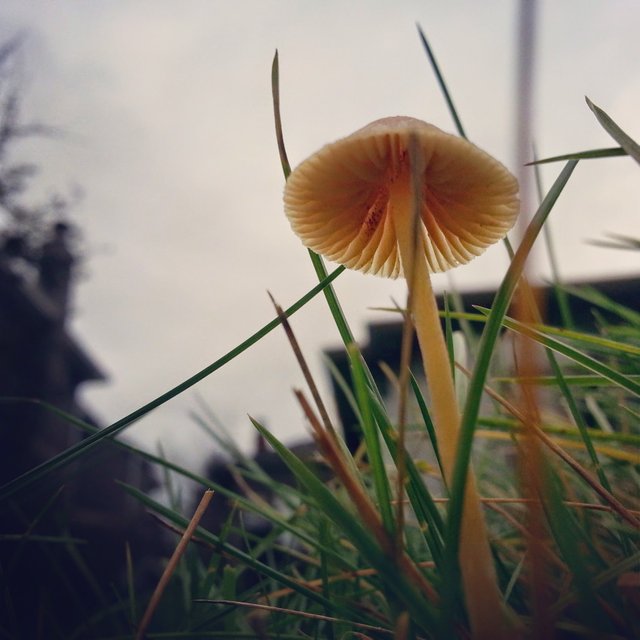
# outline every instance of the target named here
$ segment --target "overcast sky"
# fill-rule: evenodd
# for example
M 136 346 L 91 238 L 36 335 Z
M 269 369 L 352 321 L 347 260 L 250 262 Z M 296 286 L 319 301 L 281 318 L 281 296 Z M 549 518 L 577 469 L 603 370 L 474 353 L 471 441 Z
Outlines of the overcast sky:
M 42 192 L 70 192 L 78 184 L 86 194 L 72 214 L 83 231 L 88 259 L 74 302 L 73 331 L 110 377 L 108 383 L 88 386 L 82 396 L 105 424 L 115 421 L 211 363 L 273 317 L 267 290 L 285 307 L 317 283 L 306 252 L 290 229 L 282 208 L 282 179 L 273 130 L 269 70 L 276 47 L 280 55 L 283 122 L 290 160 L 293 166 L 323 145 L 383 116 L 411 114 L 453 132 L 453 126 L 420 44 L 414 23 L 419 22 L 430 39 L 470 138 L 514 170 L 515 0 L 388 1 L 328 0 L 321 2 L 251 0 L 243 2 L 96 0 L 89 2 L 3 0 L 0 6 L 0 37 L 23 33 L 24 116 L 61 128 L 65 136 L 29 141 L 20 152 L 43 167 L 36 187 Z M 638 140 L 640 3 L 635 0 L 566 0 L 540 2 L 534 132 L 540 156 L 613 145 L 584 103 L 586 94 Z M 564 279 L 577 279 L 638 273 L 637 254 L 592 247 L 585 242 L 611 232 L 640 236 L 638 167 L 628 157 L 580 164 L 550 219 Z M 290 441 L 307 432 L 290 390 L 303 382 L 282 333 L 277 331 L 195 388 L 245 447 L 254 436 L 246 414 L 262 418 L 278 436 Z M 160 440 L 171 459 L 199 462 L 215 448 L 186 415 L 196 404 L 191 390 L 129 429 L 130 437 L 153 449 Z M 346 272 L 335 286 L 357 338 L 365 339 L 367 323 L 387 317 L 369 308 L 404 300 L 404 284 Z M 320 350 L 340 342 L 322 298 L 296 315 L 292 325 L 326 396 L 329 388 Z M 435 280 L 436 287 L 487 288 L 499 282 L 507 264 L 504 248 L 499 244 L 470 264 Z M 542 172 L 549 187 L 561 165 L 553 165 Z M 538 269 L 546 273 L 544 252 L 538 252 Z

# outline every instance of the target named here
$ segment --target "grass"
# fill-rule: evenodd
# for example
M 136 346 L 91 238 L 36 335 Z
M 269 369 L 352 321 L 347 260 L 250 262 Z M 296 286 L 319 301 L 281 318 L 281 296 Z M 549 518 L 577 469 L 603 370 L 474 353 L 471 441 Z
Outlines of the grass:
M 46 407 L 91 433 L 80 443 L 0 488 L 0 501 L 15 500 L 32 485 L 87 453 L 105 439 L 115 439 L 130 424 L 228 363 L 273 330 L 284 326 L 310 390 L 295 393 L 315 440 L 315 454 L 299 455 L 279 441 L 262 423 L 251 421 L 288 472 L 274 475 L 243 454 L 203 410 L 194 417 L 230 454 L 234 484 L 224 485 L 140 450 L 137 455 L 214 493 L 210 509 L 226 514 L 216 526 L 207 526 L 206 516 L 191 538 L 184 538 L 151 608 L 146 607 L 152 594 L 135 592 L 136 558 L 129 554 L 127 586 L 113 593 L 81 571 L 100 593 L 101 607 L 72 629 L 55 626 L 56 610 L 45 611 L 44 619 L 52 622 L 45 637 L 162 638 L 469 638 L 469 618 L 460 578 L 461 521 L 467 469 L 474 458 L 503 605 L 515 637 L 626 638 L 639 637 L 637 568 L 640 561 L 638 479 L 640 432 L 640 316 L 593 290 L 567 288 L 554 283 L 564 302 L 577 295 L 592 304 L 593 329 L 577 328 L 568 313 L 563 326 L 548 326 L 538 308 L 531 308 L 523 275 L 527 258 L 580 161 L 607 162 L 609 156 L 637 153 L 637 145 L 599 107 L 588 105 L 620 147 L 569 154 L 537 162 L 564 162 L 515 251 L 490 308 L 459 309 L 454 299 L 443 311 L 449 351 L 455 361 L 452 321 L 464 320 L 472 371 L 458 365 L 455 376 L 468 379 L 455 469 L 448 491 L 433 492 L 425 479 L 443 479 L 437 460 L 438 446 L 429 407 L 406 349 L 397 380 L 400 397 L 418 407 L 411 423 L 389 414 L 384 397 L 353 336 L 332 285 L 344 268 L 328 273 L 320 256 L 309 253 L 320 283 L 283 311 L 278 306 L 273 320 L 201 372 L 100 432 L 53 407 Z M 357 417 L 364 441 L 359 451 L 349 451 L 324 406 L 287 319 L 322 291 L 350 361 L 351 378 L 339 380 Z M 549 365 L 543 370 L 495 370 L 504 334 L 523 337 Z M 197 524 L 178 504 L 164 504 L 130 486 L 124 488 L 159 518 L 175 538 Z M 275 57 L 272 76 L 278 145 L 285 178 L 290 171 L 279 114 L 278 65 Z M 81 566 L 78 541 L 64 532 L 50 540 L 32 536 L 32 543 L 65 546 Z M 424 34 L 419 33 L 460 133 L 463 126 Z M 435 453 L 429 464 L 405 445 L 408 436 L 423 440 Z M 0 637 L 12 637 L 21 620 L 10 614 L 0 621 Z M 507 315 L 515 295 L 524 300 L 529 312 Z M 253 517 L 269 525 L 259 536 L 247 522 Z M 3 586 L 10 583 L 11 567 L 3 567 Z M 11 612 L 11 592 L 5 586 L 4 603 Z M 24 551 L 29 532 L 18 542 Z M 17 543 L 5 535 L 2 544 Z

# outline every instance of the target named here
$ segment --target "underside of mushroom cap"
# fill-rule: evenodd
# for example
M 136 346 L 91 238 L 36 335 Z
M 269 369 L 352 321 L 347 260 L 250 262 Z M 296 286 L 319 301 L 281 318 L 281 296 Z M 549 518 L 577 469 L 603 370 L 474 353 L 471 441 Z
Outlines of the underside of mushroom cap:
M 414 118 L 399 116 L 375 121 L 347 137 L 325 146 L 300 164 L 288 178 L 284 195 L 285 212 L 294 231 L 306 246 L 330 260 L 361 271 L 389 277 L 403 275 L 392 216 L 391 185 L 402 173 L 409 171 L 408 148 L 410 136 L 416 136 L 424 169 L 421 174 L 419 242 L 432 272 L 443 271 L 467 262 L 503 237 L 514 224 L 519 208 L 517 180 L 500 162 L 468 141 L 444 132 L 436 127 Z

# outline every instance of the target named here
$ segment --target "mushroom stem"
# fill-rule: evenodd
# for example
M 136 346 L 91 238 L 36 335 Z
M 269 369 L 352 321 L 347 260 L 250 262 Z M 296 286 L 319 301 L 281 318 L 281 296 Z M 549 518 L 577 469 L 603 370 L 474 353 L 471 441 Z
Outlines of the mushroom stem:
M 457 450 L 460 420 L 450 363 L 430 277 L 430 271 L 423 248 L 418 246 L 419 238 L 416 227 L 420 222 L 415 213 L 410 171 L 403 171 L 390 185 L 389 205 L 396 230 L 400 259 L 407 283 L 416 333 L 421 351 L 441 457 L 447 484 L 451 482 Z M 488 533 L 472 470 L 469 468 L 466 485 L 459 552 L 459 559 L 464 591 L 473 637 L 482 638 L 510 638 L 508 630 L 488 539 Z

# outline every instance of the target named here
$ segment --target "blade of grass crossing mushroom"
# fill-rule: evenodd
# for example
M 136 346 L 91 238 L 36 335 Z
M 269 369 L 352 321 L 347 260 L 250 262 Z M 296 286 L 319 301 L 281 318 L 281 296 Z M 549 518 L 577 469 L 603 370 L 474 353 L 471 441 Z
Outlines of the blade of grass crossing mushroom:
M 420 25 L 416 24 L 420 38 L 441 90 L 459 135 L 466 139 L 467 137 L 460 118 L 455 107 L 451 96 L 434 54 Z
M 91 435 L 45 462 L 35 467 L 0 487 L 0 501 L 7 498 L 57 469 L 65 466 L 102 441 L 113 437 L 147 414 L 193 386 L 219 369 L 248 349 L 280 325 L 280 318 L 275 318 L 214 362 L 178 385 L 111 425 Z M 293 315 L 324 289 L 344 271 L 344 266 L 339 266 L 329 275 L 284 311 L 286 317 Z
M 462 417 L 455 464 L 450 485 L 450 501 L 447 519 L 445 552 L 447 565 L 447 573 L 443 580 L 455 580 L 465 489 L 472 448 L 474 431 L 479 413 L 480 403 L 489 366 L 506 312 L 516 287 L 522 274 L 527 257 L 549 214 L 577 165 L 577 161 L 571 161 L 566 164 L 544 199 L 530 223 L 526 231 L 495 297 L 490 314 L 484 327 L 476 357 L 476 362 L 468 389 L 466 401 Z
M 446 103 L 450 114 L 454 122 L 456 130 L 461 137 L 468 140 L 467 136 L 443 75 L 438 64 L 432 49 L 420 25 L 416 24 L 420 39 L 422 43 L 437 81 Z M 513 257 L 513 250 L 507 235 L 502 239 L 510 259 Z

